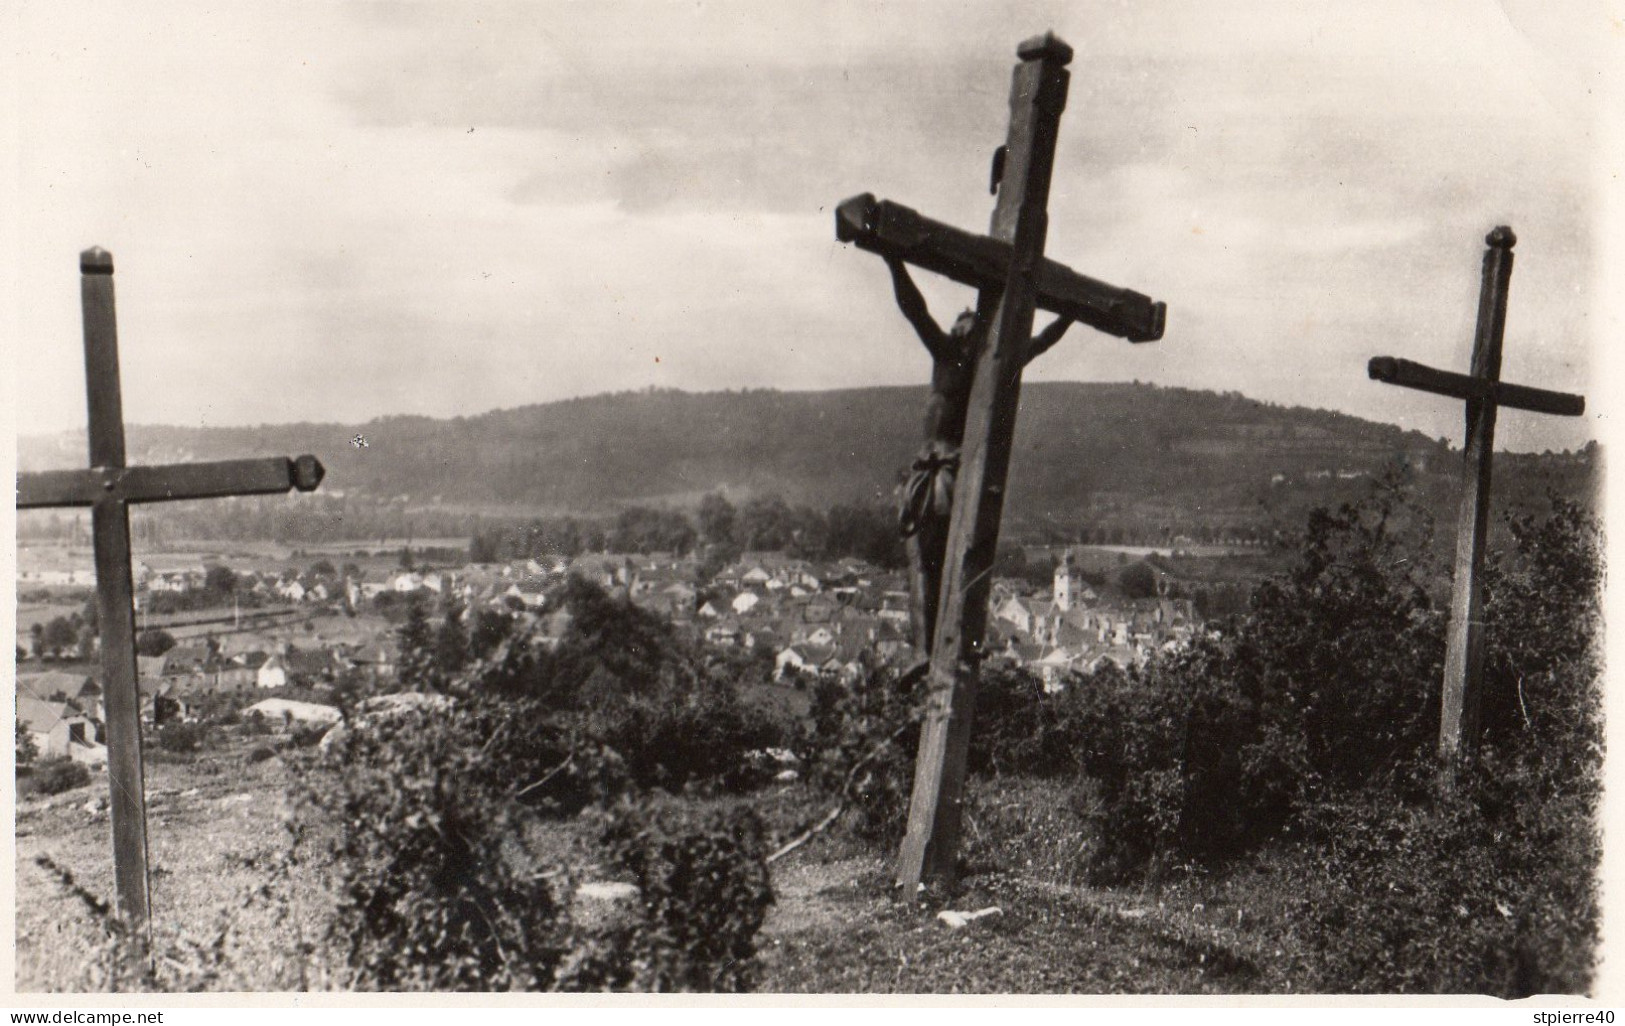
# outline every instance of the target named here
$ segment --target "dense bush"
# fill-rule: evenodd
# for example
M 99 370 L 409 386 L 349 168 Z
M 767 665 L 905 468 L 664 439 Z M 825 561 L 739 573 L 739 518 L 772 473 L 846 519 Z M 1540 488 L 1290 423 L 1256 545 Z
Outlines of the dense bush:
M 755 979 L 755 936 L 773 899 L 766 862 L 764 825 L 752 810 L 696 812 L 674 803 L 643 806 L 625 803 L 608 816 L 602 839 L 612 867 L 630 877 L 640 891 L 638 913 L 586 936 L 560 977 L 562 989 L 609 989 L 660 992 L 683 991 L 749 991 Z
M 177 641 L 169 632 L 159 629 L 143 631 L 136 637 L 136 650 L 139 655 L 151 657 L 160 656 L 177 646 Z
M 156 733 L 158 747 L 164 751 L 177 754 L 189 754 L 197 751 L 202 747 L 207 735 L 207 731 L 203 724 L 190 722 L 171 722 L 160 725 Z
M 1374 787 L 1404 795 L 1410 763 L 1430 752 L 1436 732 L 1444 616 L 1429 594 L 1428 519 L 1386 489 L 1362 503 L 1312 514 L 1297 567 L 1257 589 L 1250 612 L 1129 674 L 1110 673 L 1074 684 L 1093 695 L 1099 716 L 1087 729 L 1086 769 L 1104 785 L 1107 808 L 1105 870 L 1134 871 L 1158 853 L 1212 859 L 1235 855 L 1299 828 L 1302 811 L 1347 788 Z
M 1481 745 L 1477 760 L 1460 768 L 1453 787 L 1441 788 L 1430 766 L 1419 760 L 1413 793 L 1425 793 L 1427 801 L 1401 804 L 1374 792 L 1323 805 L 1311 826 L 1323 876 L 1306 882 L 1307 938 L 1322 957 L 1328 989 L 1485 992 L 1502 996 L 1585 992 L 1590 982 L 1598 933 L 1599 809 L 1602 753 L 1599 652 L 1600 525 L 1568 503 L 1556 502 L 1550 517 L 1513 520 L 1514 550 L 1491 569 L 1486 607 L 1488 654 Z
M 1593 805 L 1578 796 L 1544 796 L 1510 766 L 1494 767 L 1513 774 L 1492 786 L 1487 776 L 1473 777 L 1423 803 L 1397 803 L 1376 792 L 1364 792 L 1317 808 L 1319 842 L 1307 846 L 1295 881 L 1300 938 L 1315 956 L 1316 989 L 1332 992 L 1481 993 L 1518 998 L 1537 993 L 1584 993 L 1589 985 L 1598 926 L 1596 880 L 1598 866 Z
M 557 646 L 549 651 L 523 632 L 510 637 L 451 688 L 529 702 L 536 716 L 544 717 L 587 744 L 616 752 L 632 784 L 673 790 L 701 782 L 734 789 L 752 782 L 745 759 L 746 753 L 787 743 L 784 730 L 770 715 L 741 701 L 731 663 L 704 659 L 701 650 L 680 638 L 666 620 L 575 576 L 564 587 L 561 602 L 572 618 Z
M 29 792 L 47 795 L 56 795 L 89 784 L 92 776 L 84 765 L 62 756 L 44 758 L 37 762 L 27 780 L 27 788 Z
M 964 820 L 964 858 L 968 873 L 1019 871 L 1027 878 L 1067 886 L 1084 882 L 1092 870 L 1099 839 L 1100 806 L 1098 785 L 1086 777 L 1074 776 L 1056 779 L 1039 779 L 1028 777 L 972 778 L 967 787 Z
M 531 700 L 470 695 L 439 709 L 418 709 L 364 718 L 344 729 L 296 775 L 296 829 L 303 850 L 327 869 L 338 896 L 326 936 L 347 974 L 346 985 L 364 989 L 507 990 L 580 989 L 742 989 L 749 984 L 753 939 L 768 900 L 763 830 L 751 814 L 686 823 L 672 811 L 643 812 L 617 753 L 547 715 L 545 707 Z M 568 899 L 575 872 L 536 846 L 544 820 L 594 804 L 608 806 L 620 795 L 604 832 L 605 862 L 634 878 L 642 895 L 639 915 L 610 933 L 585 931 L 572 924 Z
M 1057 720 L 1080 742 L 1086 772 L 1099 783 L 1104 804 L 1094 876 L 1108 879 L 1152 873 L 1170 861 L 1221 861 L 1270 843 L 1293 846 L 1301 941 L 1316 955 L 1317 986 L 1329 991 L 1576 992 L 1588 986 L 1597 933 L 1598 808 L 1602 751 L 1599 714 L 1600 526 L 1575 506 L 1555 501 L 1550 516 L 1511 521 L 1512 550 L 1498 555 L 1486 576 L 1486 672 L 1482 723 L 1465 742 L 1470 757 L 1446 777 L 1435 757 L 1446 612 L 1433 600 L 1449 579 L 1429 572 L 1426 523 L 1384 491 L 1367 502 L 1313 515 L 1297 568 L 1260 588 L 1248 613 L 1142 670 L 1074 679 L 1068 689 L 1084 703 Z M 1041 740 L 1046 722 L 1027 695 L 999 698 L 1019 714 L 1000 751 L 1005 759 L 1021 762 L 1023 731 Z
M 1043 680 L 1030 672 L 1014 667 L 988 666 L 981 672 L 975 706 L 975 720 L 968 757 L 970 772 L 988 774 L 1018 774 L 1043 777 L 1076 775 L 1083 767 L 1092 730 L 1098 729 L 1099 712 L 1094 688 L 1079 686 L 1083 678 L 1075 678 L 1059 691 L 1047 692 Z
M 901 837 L 906 823 L 918 740 L 924 667 L 905 673 L 883 668 L 855 681 L 823 678 L 814 683 L 808 726 L 797 747 L 812 785 L 856 812 L 851 825 L 860 836 L 892 843 Z
M 245 757 L 245 761 L 249 764 L 253 764 L 266 761 L 275 757 L 277 752 L 270 745 L 260 744 L 252 748 Z
M 332 877 L 337 897 L 326 939 L 338 949 L 353 988 L 391 990 L 545 990 L 563 953 L 565 930 L 552 884 L 538 875 L 522 844 L 525 807 L 513 798 L 524 777 L 511 775 L 528 750 L 495 710 L 479 708 L 436 713 L 419 710 L 374 720 L 341 736 L 308 770 L 294 774 L 302 816 L 295 822 L 301 838 L 310 840 Z

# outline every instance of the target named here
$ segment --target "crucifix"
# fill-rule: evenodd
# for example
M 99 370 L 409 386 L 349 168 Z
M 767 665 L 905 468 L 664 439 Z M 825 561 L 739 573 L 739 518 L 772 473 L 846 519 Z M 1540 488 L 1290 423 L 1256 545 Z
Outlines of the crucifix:
M 998 197 L 989 236 L 977 236 L 933 221 L 908 208 L 864 194 L 846 201 L 836 211 L 836 238 L 885 257 L 892 269 L 898 301 L 938 363 L 932 403 L 963 406 L 932 417 L 932 427 L 963 418 L 948 431 L 935 431 L 909 490 L 926 493 L 917 504 L 906 494 L 904 516 L 935 514 L 941 494 L 951 491 L 950 514 L 940 542 L 910 544 L 917 635 L 928 644 L 927 711 L 922 725 L 908 825 L 898 860 L 896 880 L 909 900 L 927 877 L 952 885 L 959 841 L 966 760 L 987 617 L 987 608 L 1023 369 L 1028 360 L 1055 342 L 1074 319 L 1135 343 L 1162 337 L 1166 306 L 1138 293 L 1092 280 L 1044 258 L 1048 197 L 1060 116 L 1065 106 L 1072 49 L 1049 32 L 1020 44 L 1010 97 L 1011 117 L 1006 143 L 995 155 L 993 185 Z M 945 334 L 930 320 L 903 264 L 911 263 L 979 289 L 976 308 Z M 1056 312 L 1059 319 L 1035 339 L 1030 337 L 1036 307 Z M 958 386 L 938 389 L 940 378 L 959 376 Z
M 1448 766 L 1474 746 L 1478 730 L 1483 657 L 1482 589 L 1480 582 L 1487 533 L 1495 421 L 1499 406 L 1576 417 L 1584 412 L 1584 397 L 1500 382 L 1502 346 L 1515 237 L 1510 227 L 1499 226 L 1487 235 L 1470 375 L 1447 372 L 1389 356 L 1370 359 L 1367 372 L 1372 379 L 1466 400 L 1466 429 L 1451 608 L 1441 704 L 1439 754 Z
M 130 504 L 242 495 L 314 491 L 325 473 L 315 456 L 259 458 L 205 463 L 129 467 L 126 462 L 111 255 L 98 247 L 81 253 L 81 292 L 89 422 L 89 469 L 18 474 L 16 508 L 90 507 L 97 588 L 116 888 L 120 909 L 134 937 L 145 938 L 150 915 L 149 876 L 129 532 Z

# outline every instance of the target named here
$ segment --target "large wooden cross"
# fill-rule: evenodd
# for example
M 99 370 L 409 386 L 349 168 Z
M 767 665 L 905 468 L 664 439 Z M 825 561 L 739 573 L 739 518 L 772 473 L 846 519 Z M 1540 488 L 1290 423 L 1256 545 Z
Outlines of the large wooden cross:
M 1515 236 L 1509 227 L 1499 226 L 1487 235 L 1470 375 L 1438 370 L 1394 357 L 1376 357 L 1369 361 L 1368 374 L 1373 379 L 1466 400 L 1466 431 L 1449 630 L 1441 707 L 1439 753 L 1449 766 L 1473 746 L 1478 733 L 1483 656 L 1482 588 L 1480 583 L 1487 532 L 1494 432 L 1499 406 L 1574 417 L 1584 412 L 1584 397 L 1500 382 L 1502 345 Z
M 1087 278 L 1044 258 L 1048 199 L 1059 121 L 1066 102 L 1072 48 L 1048 33 L 1020 44 L 1010 97 L 1011 117 L 1002 165 L 994 164 L 998 197 L 989 236 L 977 236 L 930 220 L 905 207 L 862 195 L 842 203 L 836 213 L 836 237 L 873 252 L 918 265 L 979 289 L 978 316 L 989 319 L 986 340 L 975 361 L 931 644 L 926 717 L 922 726 L 907 832 L 900 851 L 896 877 L 905 898 L 912 898 L 924 878 L 952 884 L 959 840 L 965 772 L 979 667 L 983 652 L 992 567 L 997 545 L 1023 367 L 1036 305 L 1138 343 L 1162 336 L 1166 307 L 1143 295 Z
M 89 469 L 18 474 L 17 509 L 87 505 L 92 511 L 115 872 L 119 906 L 135 938 L 145 938 L 150 914 L 148 861 L 128 513 L 130 504 L 316 489 L 323 476 L 323 467 L 315 457 L 249 459 L 207 463 L 128 467 L 126 463 L 111 254 L 95 247 L 81 254 L 81 290 L 89 420 Z

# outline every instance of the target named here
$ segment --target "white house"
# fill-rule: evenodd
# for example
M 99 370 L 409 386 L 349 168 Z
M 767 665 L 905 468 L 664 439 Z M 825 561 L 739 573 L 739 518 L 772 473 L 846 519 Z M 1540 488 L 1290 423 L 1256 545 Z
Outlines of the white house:
M 998 605 L 994 612 L 995 617 L 1010 623 L 1024 634 L 1031 634 L 1033 630 L 1033 613 L 1026 603 L 1019 597 L 1012 595 Z
M 403 593 L 417 590 L 423 586 L 423 579 L 421 575 L 414 572 L 403 571 L 396 574 L 390 581 L 390 588 L 395 591 Z
M 256 674 L 256 685 L 260 688 L 268 689 L 285 687 L 287 683 L 286 667 L 283 658 L 279 655 L 273 655 L 262 664 Z

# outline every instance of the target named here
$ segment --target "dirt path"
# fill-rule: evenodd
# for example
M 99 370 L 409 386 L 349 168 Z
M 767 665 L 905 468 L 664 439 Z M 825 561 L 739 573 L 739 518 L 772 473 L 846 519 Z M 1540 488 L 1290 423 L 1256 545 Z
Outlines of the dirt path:
M 760 933 L 763 992 L 968 993 L 1236 993 L 1268 989 L 1269 974 L 1241 935 L 1196 911 L 1166 908 L 1132 894 L 1026 879 L 1018 874 L 994 874 L 969 880 L 953 908 L 963 911 L 995 907 L 1001 910 L 957 931 L 938 920 L 935 907 L 908 907 L 894 901 L 889 892 L 889 864 L 877 855 L 840 855 L 811 846 L 774 867 L 775 903 Z

